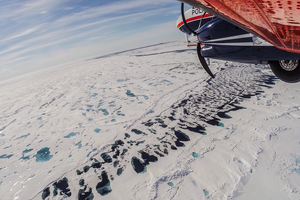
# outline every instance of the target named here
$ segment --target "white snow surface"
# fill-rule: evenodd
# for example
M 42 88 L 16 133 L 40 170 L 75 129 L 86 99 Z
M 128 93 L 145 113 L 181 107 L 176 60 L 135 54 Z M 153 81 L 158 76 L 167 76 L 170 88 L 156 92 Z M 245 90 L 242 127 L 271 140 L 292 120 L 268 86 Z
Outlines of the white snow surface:
M 211 80 L 200 65 L 195 50 L 186 48 L 185 43 L 177 41 L 133 50 L 41 71 L 5 82 L 0 84 L 0 196 L 2 200 L 19 199 L 155 199 L 223 199 L 249 200 L 256 199 L 300 199 L 300 84 L 287 84 L 276 79 L 266 65 L 256 65 L 210 60 L 210 67 L 217 77 Z M 144 168 L 138 170 L 138 164 Z

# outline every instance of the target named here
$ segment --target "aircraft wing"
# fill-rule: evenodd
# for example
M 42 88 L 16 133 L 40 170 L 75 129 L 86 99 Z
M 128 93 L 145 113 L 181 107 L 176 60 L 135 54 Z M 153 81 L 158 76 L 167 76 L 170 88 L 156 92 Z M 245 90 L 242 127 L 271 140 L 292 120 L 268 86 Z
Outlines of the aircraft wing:
M 300 0 L 228 0 L 179 0 L 181 1 L 195 7 L 200 8 L 211 14 L 215 15 L 236 25 L 243 29 L 260 37 L 271 43 L 278 48 L 291 52 L 300 53 Z

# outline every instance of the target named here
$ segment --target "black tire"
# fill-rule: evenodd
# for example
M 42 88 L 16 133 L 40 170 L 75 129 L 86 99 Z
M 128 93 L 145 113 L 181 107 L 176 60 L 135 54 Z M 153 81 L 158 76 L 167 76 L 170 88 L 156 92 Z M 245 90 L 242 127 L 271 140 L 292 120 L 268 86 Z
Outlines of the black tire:
M 300 81 L 300 62 L 299 60 L 291 61 L 292 63 L 293 61 L 293 67 L 289 68 L 284 68 L 282 63 L 286 63 L 290 62 L 289 60 L 285 61 L 281 60 L 283 61 L 270 61 L 269 64 L 272 71 L 279 79 L 285 82 L 290 83 L 295 83 Z

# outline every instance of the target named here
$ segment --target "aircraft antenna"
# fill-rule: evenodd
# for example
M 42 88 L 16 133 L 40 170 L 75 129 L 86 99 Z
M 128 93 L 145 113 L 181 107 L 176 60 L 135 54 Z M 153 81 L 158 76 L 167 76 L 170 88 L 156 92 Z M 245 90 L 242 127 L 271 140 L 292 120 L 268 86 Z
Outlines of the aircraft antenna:
M 195 35 L 197 35 L 197 33 L 190 28 L 187 23 L 185 18 L 184 9 L 184 3 L 182 3 L 181 6 L 181 14 L 184 25 L 188 28 L 187 29 Z
M 195 31 L 198 32 L 198 31 L 201 27 L 202 22 L 204 17 L 206 13 L 205 11 L 204 14 L 203 14 L 199 23 L 198 29 Z
M 201 54 L 201 45 L 199 42 L 197 45 L 197 54 L 201 64 L 202 64 L 203 67 L 206 72 L 213 78 L 215 78 L 215 77 L 208 66 L 207 61 L 206 63 L 205 59 Z
M 202 64 L 203 67 L 206 72 L 213 78 L 215 78 L 215 77 L 208 66 L 207 62 L 206 62 L 204 57 L 201 54 L 201 42 L 197 36 L 198 40 L 197 47 L 197 54 L 201 64 Z M 181 6 L 181 13 L 182 19 L 184 24 L 190 32 L 192 32 L 196 37 L 197 35 L 197 33 L 190 28 L 187 23 L 185 18 L 184 11 L 184 3 L 182 3 Z M 200 24 L 201 25 L 202 20 L 204 15 L 203 14 Z

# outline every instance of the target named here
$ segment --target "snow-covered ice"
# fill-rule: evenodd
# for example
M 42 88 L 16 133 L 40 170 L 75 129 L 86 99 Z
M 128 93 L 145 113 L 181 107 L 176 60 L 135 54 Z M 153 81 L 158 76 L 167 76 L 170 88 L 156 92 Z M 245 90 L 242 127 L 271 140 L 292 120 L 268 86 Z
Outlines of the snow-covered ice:
M 200 66 L 194 49 L 187 49 L 184 42 L 170 42 L 101 57 L 41 71 L 5 82 L 0 84 L 0 199 L 172 199 L 235 199 L 239 200 L 262 199 L 300 199 L 300 137 L 298 131 L 300 127 L 300 84 L 286 84 L 275 78 L 266 65 L 253 65 L 211 60 L 211 69 L 216 75 L 216 79 L 211 79 Z

